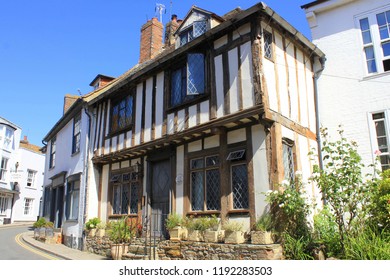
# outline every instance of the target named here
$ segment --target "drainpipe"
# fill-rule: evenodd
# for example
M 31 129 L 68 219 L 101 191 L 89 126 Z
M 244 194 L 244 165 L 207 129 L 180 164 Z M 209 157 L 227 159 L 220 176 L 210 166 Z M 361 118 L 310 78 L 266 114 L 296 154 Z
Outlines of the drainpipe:
M 320 128 L 321 124 L 320 123 L 319 104 L 319 100 L 318 85 L 317 83 L 320 75 L 324 69 L 325 67 L 326 58 L 327 57 L 323 56 L 319 58 L 319 59 L 321 66 L 319 70 L 315 71 L 314 76 L 313 74 L 314 95 L 315 102 L 316 118 L 316 136 L 317 140 L 318 154 L 319 164 L 320 170 L 323 170 L 322 148 L 321 137 Z M 322 196 L 322 200 L 325 205 L 327 203 L 323 195 Z
M 88 118 L 88 129 L 85 147 L 85 151 L 84 178 L 84 188 L 85 192 L 84 193 L 83 214 L 81 222 L 82 227 L 85 223 L 86 218 L 87 214 L 87 200 L 88 190 L 89 158 L 89 148 L 91 128 L 91 120 L 92 118 L 89 111 L 88 110 L 87 104 L 84 104 L 83 108 Z M 83 249 L 84 247 L 84 242 L 85 234 L 83 228 L 81 231 L 81 237 L 82 235 L 80 247 Z

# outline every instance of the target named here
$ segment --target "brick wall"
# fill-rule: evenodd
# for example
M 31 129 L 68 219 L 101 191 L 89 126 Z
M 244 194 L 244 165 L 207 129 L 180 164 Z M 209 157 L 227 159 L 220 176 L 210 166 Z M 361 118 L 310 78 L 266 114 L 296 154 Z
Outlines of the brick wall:
M 153 58 L 159 53 L 162 48 L 163 44 L 163 26 L 161 22 L 159 22 L 157 18 L 153 18 L 150 20 L 141 27 L 140 55 L 139 63 L 142 63 Z

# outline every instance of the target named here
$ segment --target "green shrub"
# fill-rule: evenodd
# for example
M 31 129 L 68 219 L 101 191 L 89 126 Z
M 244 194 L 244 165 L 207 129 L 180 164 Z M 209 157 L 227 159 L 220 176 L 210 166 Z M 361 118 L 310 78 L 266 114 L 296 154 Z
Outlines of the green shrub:
M 224 223 L 222 227 L 224 230 L 229 232 L 242 231 L 243 227 L 243 224 L 239 222 L 235 221 L 226 221 L 228 222 Z
M 345 242 L 345 258 L 353 260 L 390 260 L 390 235 L 383 232 L 377 232 L 369 227 L 367 227 L 354 237 L 349 236 Z
M 272 216 L 271 217 L 270 213 L 264 213 L 257 221 L 255 225 L 255 230 L 258 231 L 272 231 L 273 227 Z
M 47 222 L 45 218 L 42 217 L 38 219 L 33 225 L 34 228 L 39 228 L 46 227 Z
M 115 244 L 117 244 L 126 243 L 130 241 L 130 239 L 134 237 L 134 232 L 131 231 L 130 227 L 127 222 L 127 218 L 122 218 L 121 220 L 115 221 L 110 222 L 110 227 L 108 231 L 108 236 L 111 241 Z
M 169 231 L 170 230 L 178 226 L 181 226 L 183 222 L 183 221 L 182 217 L 180 215 L 176 213 L 170 213 L 167 218 L 166 221 L 166 227 Z
M 215 216 L 217 215 L 212 215 L 212 216 L 208 218 L 207 230 L 208 229 L 213 230 L 217 230 L 219 226 L 219 222 L 220 223 L 217 217 Z
M 313 258 L 310 252 L 310 247 L 311 243 L 310 239 L 306 239 L 304 236 L 297 238 L 295 238 L 288 233 L 286 232 L 282 234 L 284 254 L 287 260 L 313 260 Z
M 328 207 L 324 207 L 322 211 L 314 216 L 314 239 L 319 243 L 324 245 L 326 253 L 328 257 L 339 257 L 342 251 L 339 239 L 338 226 L 335 220 L 335 216 L 331 212 Z
M 86 225 L 85 225 L 87 230 L 96 229 L 98 224 L 102 221 L 99 218 L 95 217 L 96 218 L 92 218 L 87 221 Z

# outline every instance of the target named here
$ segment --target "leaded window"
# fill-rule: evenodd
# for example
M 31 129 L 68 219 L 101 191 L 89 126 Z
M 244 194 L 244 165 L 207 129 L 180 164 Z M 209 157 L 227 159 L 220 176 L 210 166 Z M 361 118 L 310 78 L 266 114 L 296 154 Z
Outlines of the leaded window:
M 135 172 L 126 172 L 128 173 L 117 174 L 112 176 L 111 181 L 113 185 L 112 192 L 112 214 L 118 214 L 122 215 L 127 214 L 138 214 L 138 194 L 139 186 L 138 177 Z
M 194 21 L 192 25 L 191 25 L 180 33 L 180 46 L 183 46 L 197 37 L 203 34 L 207 31 L 208 27 L 207 20 L 201 20 L 197 21 Z
M 248 186 L 247 163 L 241 163 L 237 164 L 231 166 L 231 179 L 233 199 L 233 209 L 249 209 L 249 195 Z
M 293 147 L 293 143 L 292 143 L 288 141 L 283 141 L 283 156 L 284 176 L 284 180 L 288 181 L 291 185 L 293 185 L 295 180 L 295 171 L 294 158 Z
M 203 211 L 220 210 L 220 177 L 219 164 L 220 166 L 219 156 L 215 155 L 214 156 L 210 156 L 193 159 L 190 161 L 191 177 L 191 211 Z
M 263 34 L 264 42 L 264 56 L 267 58 L 272 59 L 273 57 L 273 48 L 272 50 L 273 42 L 273 37 L 271 33 L 266 31 L 265 30 Z
M 192 53 L 187 55 L 186 63 L 179 68 L 172 71 L 171 80 L 171 91 L 170 106 L 176 106 L 181 104 L 192 99 L 194 95 L 200 95 L 205 93 L 205 58 L 204 54 L 200 53 Z
M 113 102 L 113 104 L 111 112 L 111 132 L 115 132 L 131 126 L 133 122 L 133 96 L 132 94 L 115 102 Z

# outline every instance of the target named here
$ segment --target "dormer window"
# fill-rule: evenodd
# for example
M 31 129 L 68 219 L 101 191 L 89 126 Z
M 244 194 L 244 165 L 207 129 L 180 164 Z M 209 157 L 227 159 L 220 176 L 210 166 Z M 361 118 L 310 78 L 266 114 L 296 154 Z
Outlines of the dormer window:
M 190 26 L 183 30 L 180 34 L 180 46 L 182 46 L 191 41 L 195 38 L 203 34 L 207 31 L 207 21 L 206 19 L 198 21 L 194 21 Z

